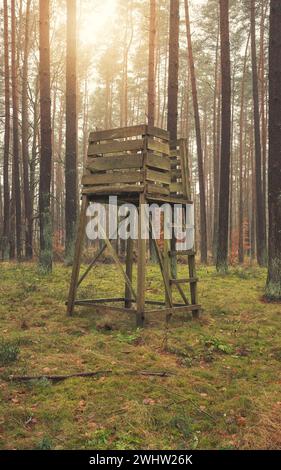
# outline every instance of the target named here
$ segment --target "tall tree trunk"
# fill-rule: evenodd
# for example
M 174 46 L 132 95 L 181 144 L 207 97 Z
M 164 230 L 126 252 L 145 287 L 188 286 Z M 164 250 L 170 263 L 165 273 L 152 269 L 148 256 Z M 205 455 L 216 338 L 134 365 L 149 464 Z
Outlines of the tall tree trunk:
M 254 120 L 255 142 L 256 180 L 256 221 L 257 243 L 257 259 L 260 266 L 264 266 L 266 263 L 266 222 L 263 191 L 262 186 L 261 163 L 261 148 L 260 125 L 259 97 L 257 63 L 256 48 L 256 32 L 255 17 L 256 11 L 255 4 L 255 0 L 251 0 L 251 43 L 252 65 L 253 98 L 254 110 Z
M 31 259 L 33 254 L 32 240 L 33 236 L 33 228 L 32 211 L 29 181 L 29 157 L 28 140 L 29 136 L 28 107 L 28 68 L 30 21 L 30 10 L 31 0 L 27 0 L 26 7 L 25 37 L 23 65 L 22 90 L 22 147 L 23 169 L 24 200 L 25 208 L 25 254 L 27 259 Z
M 170 139 L 172 143 L 172 148 L 175 147 L 173 143 L 177 141 L 178 113 L 178 84 L 179 62 L 179 0 L 170 0 L 170 19 L 169 42 L 169 61 L 168 84 L 168 119 L 167 126 L 170 133 Z M 177 278 L 177 261 L 176 256 L 171 256 L 171 274 L 173 278 Z M 175 252 L 176 246 L 176 241 L 174 236 L 171 241 L 171 250 Z
M 170 0 L 170 23 L 169 56 L 169 66 L 168 89 L 168 122 L 167 126 L 170 133 L 170 137 L 171 141 L 177 141 L 178 108 L 178 83 L 179 61 L 179 0 Z
M 281 230 L 280 226 L 281 222 L 281 137 L 280 129 L 281 115 L 281 89 L 280 85 L 281 77 L 281 0 L 271 0 L 270 15 L 270 30 L 269 61 L 269 178 L 268 182 L 269 212 L 269 252 L 268 275 L 266 290 L 266 294 L 269 299 L 276 300 L 281 300 Z
M 216 59 L 215 63 L 214 86 L 214 93 L 213 116 L 213 171 L 214 175 L 213 180 L 214 184 L 213 207 L 213 237 L 212 246 L 213 260 L 215 263 L 217 256 L 217 246 L 218 224 L 218 217 L 219 195 L 219 174 L 220 170 L 219 153 L 219 141 L 218 137 L 220 126 L 220 105 L 219 101 L 220 97 L 220 90 L 218 85 L 219 81 L 219 40 L 220 36 L 219 25 L 218 23 L 218 29 L 216 45 Z
M 7 255 L 8 248 L 9 232 L 10 225 L 9 221 L 10 215 L 10 199 L 9 176 L 9 161 L 10 139 L 10 78 L 9 55 L 9 41 L 8 10 L 7 0 L 4 0 L 3 4 L 4 12 L 4 63 L 5 85 L 5 123 L 4 146 L 4 164 L 3 168 L 4 182 L 4 214 L 3 227 L 2 250 L 2 258 L 5 259 Z
M 221 129 L 221 158 L 220 181 L 219 210 L 218 240 L 217 259 L 217 270 L 224 272 L 228 270 L 228 239 L 229 217 L 229 200 L 230 178 L 230 158 L 231 136 L 231 77 L 230 54 L 229 25 L 229 0 L 220 0 L 220 20 L 221 42 L 221 59 L 222 81 L 222 105 L 221 120 L 222 124 Z
M 185 6 L 186 28 L 188 47 L 188 53 L 191 81 L 193 102 L 195 125 L 197 149 L 199 182 L 200 202 L 200 225 L 201 255 L 201 262 L 206 265 L 208 256 L 207 249 L 207 225 L 206 202 L 206 197 L 204 176 L 203 157 L 201 134 L 200 119 L 198 101 L 197 87 L 193 53 L 190 24 L 189 7 L 188 0 L 185 0 Z
M 248 51 L 250 36 L 249 36 L 247 41 L 244 58 L 243 74 L 242 78 L 241 91 L 240 119 L 239 126 L 240 126 L 239 133 L 239 237 L 238 256 L 238 260 L 241 265 L 244 261 L 244 232 L 243 228 L 244 218 L 244 212 L 243 189 L 243 154 L 245 150 L 244 145 L 243 139 L 244 133 L 244 107 L 245 85 L 247 65 Z
M 44 271 L 49 272 L 52 270 L 52 229 L 50 195 L 52 166 L 52 141 L 51 118 L 51 104 L 50 81 L 50 20 L 49 16 L 50 12 L 50 0 L 40 0 L 39 6 L 40 12 L 40 105 L 41 146 L 40 163 L 39 203 L 40 239 L 40 266 Z
M 67 0 L 67 54 L 66 77 L 66 151 L 65 174 L 65 217 L 66 239 L 66 258 L 67 262 L 72 262 L 74 251 L 74 246 L 77 220 L 78 206 L 78 186 L 77 163 L 77 72 L 77 49 L 76 4 L 76 0 Z
M 19 132 L 18 109 L 18 79 L 17 72 L 18 74 L 16 47 L 16 21 L 15 0 L 11 0 L 12 47 L 12 90 L 13 112 L 13 195 L 15 210 L 15 220 L 16 242 L 16 250 L 17 258 L 21 259 L 22 252 L 21 247 L 21 199 L 20 180 L 19 157 Z
M 155 122 L 155 59 L 156 37 L 156 0 L 150 0 L 150 16 L 149 49 L 149 58 L 148 81 L 148 126 L 154 126 Z
M 150 0 L 150 14 L 149 37 L 149 55 L 148 78 L 148 125 L 152 127 L 155 125 L 155 87 L 155 64 L 156 42 L 156 0 Z M 150 238 L 149 243 L 151 262 L 157 262 L 157 257 L 156 252 L 153 241 L 151 235 Z
M 261 134 L 262 156 L 262 173 L 263 189 L 264 203 L 265 213 L 266 215 L 267 201 L 267 121 L 267 112 L 266 105 L 267 101 L 266 90 L 267 85 L 266 81 L 265 72 L 265 33 L 267 13 L 268 11 L 269 0 L 262 0 L 262 11 L 260 27 L 260 85 L 260 91 L 261 89 L 260 98 L 261 120 Z

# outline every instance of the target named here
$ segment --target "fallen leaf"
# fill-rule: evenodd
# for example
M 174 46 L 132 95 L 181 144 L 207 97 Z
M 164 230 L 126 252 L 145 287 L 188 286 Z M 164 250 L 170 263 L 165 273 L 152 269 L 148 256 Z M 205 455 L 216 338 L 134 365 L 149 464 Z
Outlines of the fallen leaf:
M 146 405 L 153 405 L 155 404 L 155 400 L 148 398 L 147 398 L 143 400 L 143 404 Z
M 240 416 L 236 418 L 236 421 L 237 425 L 242 427 L 246 425 L 246 418 L 245 418 L 241 416 Z

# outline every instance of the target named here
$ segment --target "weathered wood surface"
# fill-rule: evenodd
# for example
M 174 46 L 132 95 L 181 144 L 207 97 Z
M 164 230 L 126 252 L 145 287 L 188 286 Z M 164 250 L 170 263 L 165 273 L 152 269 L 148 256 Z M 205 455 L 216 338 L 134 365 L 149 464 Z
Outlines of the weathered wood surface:
M 166 141 L 169 141 L 169 132 L 159 128 L 145 125 L 137 125 L 133 126 L 108 130 L 98 131 L 90 133 L 89 143 L 118 139 L 122 139 L 134 137 L 139 136 L 148 135 L 153 136 Z
M 148 169 L 146 171 L 146 180 L 158 183 L 162 183 L 168 185 L 170 184 L 171 180 L 171 176 L 169 172 L 162 172 L 154 170 Z
M 165 142 L 156 141 L 156 140 L 150 137 L 148 137 L 147 142 L 147 147 L 148 149 L 156 152 L 161 153 L 168 156 L 170 155 L 170 148 L 169 143 Z
M 146 190 L 148 194 L 153 195 L 151 194 L 160 195 L 164 195 L 168 196 L 170 195 L 170 191 L 169 187 L 165 187 L 161 186 L 158 184 L 148 183 L 146 186 Z
M 104 195 L 111 195 L 111 194 L 115 195 L 121 193 L 140 193 L 144 191 L 144 185 L 136 185 L 138 184 L 132 185 L 128 185 L 122 184 L 124 185 L 117 185 L 113 186 L 98 186 L 84 187 L 82 190 L 82 194 L 89 195 L 99 194 Z
M 155 310 L 148 310 L 147 313 L 155 315 L 159 315 L 163 314 L 163 313 L 167 315 L 180 314 L 188 313 L 193 311 L 198 312 L 202 309 L 200 305 L 186 305 L 178 307 L 174 306 L 173 308 L 166 308 Z
M 142 155 L 138 154 L 126 155 L 121 154 L 121 155 L 102 157 L 91 158 L 87 164 L 86 168 L 93 173 L 97 173 L 109 170 L 134 169 L 141 169 L 143 166 L 143 159 Z
M 147 166 L 152 168 L 157 169 L 166 170 L 170 172 L 171 168 L 170 160 L 169 157 L 161 155 L 161 156 L 153 154 L 154 153 L 148 152 L 147 159 Z
M 133 267 L 134 247 L 134 242 L 130 237 L 127 241 L 126 260 L 126 274 L 131 283 L 132 283 L 133 277 Z M 127 308 L 131 308 L 132 306 L 132 296 L 127 284 L 125 286 L 125 307 Z
M 102 144 L 93 144 L 95 143 L 89 145 L 88 153 L 88 157 L 99 155 L 119 153 L 123 152 L 132 151 L 139 151 L 143 150 L 144 146 L 144 139 L 135 139 L 137 140 L 119 141 L 112 141 L 108 143 Z
M 100 185 L 112 184 L 131 183 L 142 183 L 144 180 L 144 174 L 143 170 L 139 171 L 136 170 L 126 171 L 127 172 L 118 171 L 102 174 L 90 175 L 86 175 L 82 177 L 82 185 L 87 186 L 87 185 L 91 186 Z

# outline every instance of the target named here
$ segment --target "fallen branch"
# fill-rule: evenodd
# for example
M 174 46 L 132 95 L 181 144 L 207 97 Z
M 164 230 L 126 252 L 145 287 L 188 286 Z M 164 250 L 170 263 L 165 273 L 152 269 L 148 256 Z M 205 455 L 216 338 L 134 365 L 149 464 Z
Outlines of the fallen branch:
M 28 376 L 10 376 L 9 379 L 10 381 L 25 382 L 45 379 L 54 382 L 58 382 L 73 378 L 89 378 L 98 376 L 111 374 L 113 372 L 110 370 L 106 371 L 100 371 L 85 373 L 80 373 L 65 375 L 50 375 Z
M 113 373 L 112 369 L 105 371 L 99 371 L 84 373 L 77 373 L 66 375 L 50 375 L 28 376 L 10 376 L 8 380 L 15 382 L 24 382 L 40 380 L 44 379 L 48 380 L 52 382 L 58 382 L 73 378 L 90 378 L 100 376 L 108 375 Z M 116 375 L 135 375 L 157 377 L 161 377 L 163 378 L 172 376 L 172 373 L 164 371 L 160 372 L 146 371 L 130 371 L 126 372 L 116 373 Z
M 164 378 L 166 377 L 170 377 L 175 374 L 173 374 L 170 372 L 165 371 L 161 372 L 145 371 L 134 371 L 136 372 L 131 372 L 132 375 L 150 376 L 153 377 L 160 377 Z

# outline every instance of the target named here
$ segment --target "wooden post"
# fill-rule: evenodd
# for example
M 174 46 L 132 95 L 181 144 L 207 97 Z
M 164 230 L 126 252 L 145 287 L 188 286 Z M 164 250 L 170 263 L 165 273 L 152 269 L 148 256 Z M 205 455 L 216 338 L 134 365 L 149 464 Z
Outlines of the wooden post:
M 188 256 L 189 274 L 190 278 L 192 279 L 196 278 L 196 270 L 195 255 L 190 255 Z M 190 284 L 191 300 L 191 304 L 194 305 L 198 305 L 198 303 L 197 282 L 191 282 Z M 199 310 L 195 310 L 191 313 L 193 313 L 193 318 L 198 320 L 199 316 Z
M 72 316 L 73 314 L 78 284 L 79 275 L 81 263 L 81 258 L 83 246 L 83 243 L 85 236 L 86 215 L 88 204 L 88 198 L 85 194 L 82 199 L 82 204 L 79 224 L 76 243 L 75 248 L 74 260 L 73 264 L 71 281 L 68 300 L 67 307 L 67 315 Z
M 139 211 L 138 234 L 138 265 L 137 298 L 137 327 L 143 327 L 144 323 L 145 296 L 145 285 L 146 255 L 146 241 L 143 237 L 143 229 L 144 217 L 142 213 L 144 209 L 145 199 L 144 193 L 141 193 L 139 199 Z
M 127 241 L 126 265 L 126 274 L 131 283 L 132 283 L 133 268 L 133 255 L 134 241 L 130 237 Z M 132 299 L 131 292 L 127 284 L 126 283 L 125 290 L 125 308 L 131 308 L 132 306 Z

